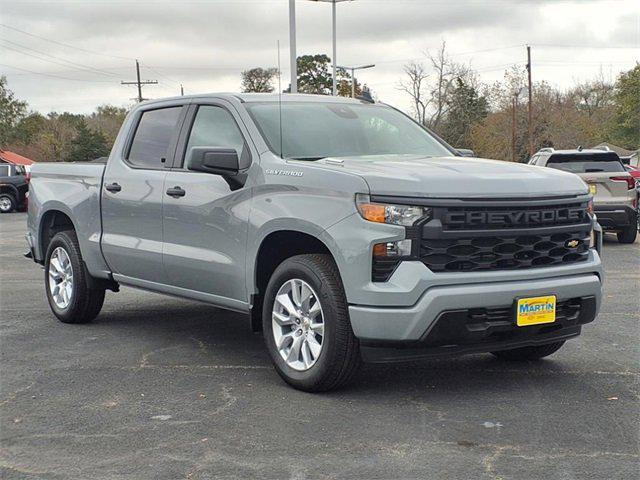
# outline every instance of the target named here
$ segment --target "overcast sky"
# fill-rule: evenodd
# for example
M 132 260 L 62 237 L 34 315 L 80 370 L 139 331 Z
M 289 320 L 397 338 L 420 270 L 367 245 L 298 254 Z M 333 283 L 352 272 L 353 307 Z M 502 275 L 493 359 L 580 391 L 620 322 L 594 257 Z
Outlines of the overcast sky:
M 11 89 L 37 111 L 91 112 L 98 104 L 128 105 L 136 94 L 134 86 L 122 86 L 119 81 L 135 79 L 134 58 L 142 60 L 142 78 L 159 80 L 159 84 L 143 88 L 145 97 L 154 98 L 177 95 L 182 82 L 186 94 L 221 91 L 240 91 L 240 71 L 256 66 L 277 65 L 276 43 L 280 40 L 284 88 L 288 83 L 288 0 L 203 0 L 199 1 L 101 0 L 0 0 L 0 73 L 6 75 Z M 613 81 L 619 72 L 631 68 L 640 58 L 640 0 L 593 1 L 493 0 L 357 0 L 338 4 L 338 64 L 376 64 L 376 68 L 361 72 L 358 79 L 369 85 L 381 100 L 408 109 L 408 99 L 396 89 L 405 63 L 412 59 L 420 60 L 425 50 L 435 50 L 443 39 L 455 60 L 469 64 L 480 72 L 481 79 L 488 82 L 502 78 L 505 69 L 514 64 L 524 68 L 526 57 L 525 43 L 532 45 L 534 81 L 543 79 L 561 88 L 595 77 L 600 72 Z M 331 53 L 331 4 L 297 0 L 298 53 Z

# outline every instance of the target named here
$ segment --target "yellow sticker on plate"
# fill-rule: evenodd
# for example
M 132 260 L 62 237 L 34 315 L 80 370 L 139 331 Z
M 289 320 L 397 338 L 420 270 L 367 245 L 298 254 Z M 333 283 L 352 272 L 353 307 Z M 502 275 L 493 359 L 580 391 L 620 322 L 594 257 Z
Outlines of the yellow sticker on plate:
M 593 195 L 596 195 L 597 191 L 597 186 L 594 184 L 589 184 L 589 193 Z
M 518 299 L 517 304 L 517 326 L 523 326 L 535 325 L 555 322 L 556 316 L 556 295 L 532 297 Z

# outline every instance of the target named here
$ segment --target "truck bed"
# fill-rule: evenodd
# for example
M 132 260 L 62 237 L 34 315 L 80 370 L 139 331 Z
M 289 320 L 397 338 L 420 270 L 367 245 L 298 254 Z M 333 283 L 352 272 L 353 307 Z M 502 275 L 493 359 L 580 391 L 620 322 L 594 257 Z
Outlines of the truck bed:
M 83 255 L 89 269 L 96 272 L 108 272 L 100 248 L 100 240 L 102 232 L 102 226 L 100 210 L 100 196 L 105 164 L 91 162 L 57 163 L 38 163 L 33 165 L 31 174 L 28 223 L 30 232 L 37 232 L 37 226 L 48 211 L 57 210 L 66 214 L 74 225 Z M 39 239 L 35 238 L 35 255 L 37 260 L 42 260 L 46 254 Z

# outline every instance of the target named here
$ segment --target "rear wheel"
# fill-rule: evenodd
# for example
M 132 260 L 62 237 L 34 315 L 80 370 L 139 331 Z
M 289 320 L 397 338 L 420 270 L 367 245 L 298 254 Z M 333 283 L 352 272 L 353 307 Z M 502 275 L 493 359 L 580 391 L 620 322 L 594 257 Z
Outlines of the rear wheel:
M 285 381 L 297 389 L 313 392 L 331 390 L 346 384 L 355 375 L 361 362 L 358 342 L 351 328 L 345 295 L 339 273 L 333 260 L 329 255 L 310 254 L 291 257 L 283 262 L 274 272 L 266 289 L 263 310 L 263 329 L 266 345 L 276 370 Z
M 64 323 L 87 323 L 94 319 L 99 313 L 104 302 L 105 290 L 101 288 L 90 288 L 90 279 L 83 262 L 76 234 L 73 230 L 66 230 L 56 234 L 49 244 L 45 261 L 45 288 L 50 307 L 56 317 Z
M 617 233 L 617 236 L 619 243 L 628 244 L 634 243 L 636 239 L 638 231 L 637 230 L 637 222 L 634 222 L 627 227 L 623 230 Z
M 15 198 L 12 194 L 6 193 L 2 193 L 0 196 L 0 213 L 9 213 L 15 210 L 17 206 L 17 202 Z
M 536 360 L 550 355 L 556 352 L 564 345 L 565 341 L 561 341 L 545 345 L 525 347 L 501 351 L 491 352 L 494 355 L 499 358 L 512 361 L 519 361 Z

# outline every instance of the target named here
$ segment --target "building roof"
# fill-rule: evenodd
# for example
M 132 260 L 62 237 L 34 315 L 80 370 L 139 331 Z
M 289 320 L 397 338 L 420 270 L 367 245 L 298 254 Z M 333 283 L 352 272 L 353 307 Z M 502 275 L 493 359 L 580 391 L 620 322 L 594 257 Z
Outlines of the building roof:
M 633 153 L 638 151 L 639 150 L 632 151 L 634 150 L 628 150 L 619 146 L 605 142 L 599 144 L 592 148 L 600 148 L 605 147 L 621 156 L 631 156 Z
M 0 149 L 0 160 L 13 165 L 23 165 L 27 166 L 36 163 L 32 160 L 10 151 Z

